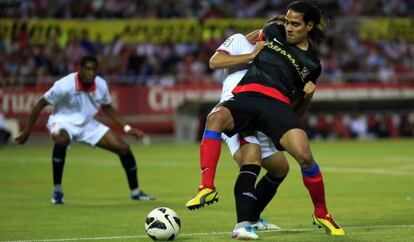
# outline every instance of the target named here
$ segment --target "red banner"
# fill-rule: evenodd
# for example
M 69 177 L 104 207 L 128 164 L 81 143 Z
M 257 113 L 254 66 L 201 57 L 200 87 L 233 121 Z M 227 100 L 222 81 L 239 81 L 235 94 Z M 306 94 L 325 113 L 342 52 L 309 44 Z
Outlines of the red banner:
M 112 85 L 110 90 L 113 101 L 113 105 L 121 115 L 123 115 L 128 122 L 133 124 L 147 132 L 152 133 L 171 133 L 173 130 L 173 125 L 172 114 L 177 106 L 186 100 L 205 101 L 209 101 L 213 102 L 220 99 L 220 85 L 194 86 L 175 86 L 169 87 L 157 86 L 149 87 L 127 86 L 118 86 Z M 4 114 L 6 118 L 17 118 L 21 124 L 29 115 L 34 105 L 48 88 L 40 88 L 28 87 L 22 88 L 9 87 L 0 89 L 0 111 Z M 53 107 L 49 106 L 42 113 L 33 131 L 44 131 L 47 118 Z M 113 124 L 105 119 L 102 120 L 111 127 Z
M 144 87 L 140 86 L 118 86 L 114 85 L 110 86 L 111 95 L 113 99 L 113 105 L 121 115 L 123 115 L 127 122 L 132 124 L 148 133 L 173 133 L 173 116 L 175 108 L 185 101 L 189 101 L 208 102 L 213 103 L 219 101 L 221 85 L 209 85 L 202 86 L 188 86 L 178 85 L 169 87 L 161 86 Z M 314 98 L 314 102 L 323 101 L 343 101 L 368 100 L 372 101 L 381 100 L 414 100 L 414 84 L 350 84 L 334 85 L 321 83 L 317 88 Z M 18 119 L 20 124 L 24 123 L 36 102 L 48 88 L 25 87 L 25 88 L 8 87 L 0 89 L 0 111 L 4 114 L 6 118 L 13 118 Z M 45 124 L 52 107 L 48 107 L 41 115 L 35 127 L 35 131 L 45 131 Z M 110 126 L 114 125 L 105 118 L 102 121 Z M 120 127 L 112 127 L 118 130 Z

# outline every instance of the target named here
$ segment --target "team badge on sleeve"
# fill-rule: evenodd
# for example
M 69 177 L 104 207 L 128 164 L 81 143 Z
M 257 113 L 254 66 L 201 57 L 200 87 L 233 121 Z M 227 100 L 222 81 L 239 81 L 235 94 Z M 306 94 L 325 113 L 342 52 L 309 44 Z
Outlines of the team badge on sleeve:
M 224 43 L 223 42 L 223 46 L 228 47 L 229 47 L 232 42 L 233 42 L 234 38 L 230 37 L 231 38 L 226 39 Z
M 56 100 L 58 96 L 56 92 L 53 90 L 52 89 L 49 93 L 49 99 L 52 100 Z
M 49 94 L 51 98 L 55 98 L 57 95 L 52 89 L 50 93 L 51 94 Z

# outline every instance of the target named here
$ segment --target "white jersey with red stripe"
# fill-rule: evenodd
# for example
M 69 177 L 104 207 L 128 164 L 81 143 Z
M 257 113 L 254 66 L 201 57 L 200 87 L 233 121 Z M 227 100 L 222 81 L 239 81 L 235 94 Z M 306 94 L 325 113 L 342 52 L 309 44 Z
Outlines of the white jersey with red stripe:
M 62 121 L 76 125 L 83 125 L 92 120 L 97 113 L 101 104 L 111 104 L 111 99 L 106 81 L 98 76 L 95 79 L 95 84 L 87 90 L 83 89 L 78 79 L 78 73 L 70 73 L 70 74 L 62 78 L 54 83 L 53 87 L 48 90 L 44 95 L 44 97 L 48 103 L 54 106 L 53 112 L 49 118 L 58 121 Z
M 256 45 L 253 45 L 248 41 L 244 35 L 238 33 L 231 36 L 222 44 L 218 47 L 217 51 L 224 51 L 230 55 L 242 55 L 252 53 Z M 225 78 L 223 82 L 222 92 L 220 102 L 223 102 L 233 97 L 232 91 L 239 82 L 247 71 L 249 64 L 248 62 L 247 64 L 232 68 L 225 69 Z M 266 158 L 272 155 L 278 151 L 274 146 L 270 138 L 258 131 L 256 136 L 250 136 L 242 138 L 247 142 L 260 145 L 261 147 L 262 159 Z M 222 134 L 222 138 L 227 144 L 233 157 L 235 153 L 240 147 L 240 135 L 235 135 L 231 137 L 227 137 L 226 135 Z
M 53 83 L 55 84 L 43 95 L 48 103 L 54 106 L 53 112 L 50 116 L 47 125 L 50 133 L 59 133 L 62 129 L 66 131 L 69 136 L 70 140 L 75 140 L 87 143 L 94 146 L 98 143 L 109 129 L 107 126 L 95 120 L 94 118 L 102 104 L 107 105 L 111 104 L 111 98 L 106 81 L 97 75 L 93 85 L 85 89 L 80 82 L 78 78 L 78 73 L 72 73 Z

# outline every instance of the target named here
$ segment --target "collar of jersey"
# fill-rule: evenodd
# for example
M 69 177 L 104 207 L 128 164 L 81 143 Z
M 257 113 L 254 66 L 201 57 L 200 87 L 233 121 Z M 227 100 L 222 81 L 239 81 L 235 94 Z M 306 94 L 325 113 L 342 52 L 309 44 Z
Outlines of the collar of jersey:
M 79 73 L 76 73 L 76 91 L 93 92 L 96 90 L 96 82 L 93 83 L 90 87 L 86 88 L 83 85 L 80 81 L 79 78 Z

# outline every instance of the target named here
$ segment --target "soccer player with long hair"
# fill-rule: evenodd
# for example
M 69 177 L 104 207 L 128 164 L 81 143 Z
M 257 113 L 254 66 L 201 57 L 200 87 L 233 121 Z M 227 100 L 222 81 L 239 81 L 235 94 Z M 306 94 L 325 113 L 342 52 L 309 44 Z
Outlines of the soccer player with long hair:
M 323 40 L 324 34 L 322 29 L 321 12 L 316 6 L 304 1 L 293 2 L 288 6 L 283 25 L 272 24 L 266 25 L 263 31 L 263 39 L 266 43 L 264 48 L 258 53 L 249 69 L 242 79 L 233 90 L 234 97 L 220 104 L 208 115 L 205 132 L 200 149 L 200 162 L 202 171 L 202 181 L 198 193 L 192 200 L 197 201 L 201 204 L 211 202 L 211 197 L 217 192 L 213 184 L 216 167 L 220 154 L 220 138 L 223 131 L 228 137 L 241 132 L 260 131 L 270 137 L 277 148 L 285 150 L 297 161 L 301 168 L 304 185 L 308 190 L 314 205 L 313 222 L 317 225 L 325 228 L 326 232 L 333 235 L 341 235 L 345 234 L 344 230 L 335 222 L 329 213 L 326 205 L 324 184 L 321 171 L 312 154 L 307 136 L 298 116 L 294 112 L 291 104 L 299 100 L 304 108 L 309 104 L 310 98 L 304 94 L 305 90 L 314 85 L 321 72 L 320 62 L 314 50 L 314 45 Z M 260 164 L 248 164 L 241 167 L 235 190 L 240 191 L 236 195 L 245 208 L 246 218 L 249 222 L 254 219 L 250 211 L 255 208 L 257 202 L 254 185 L 260 170 Z

